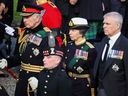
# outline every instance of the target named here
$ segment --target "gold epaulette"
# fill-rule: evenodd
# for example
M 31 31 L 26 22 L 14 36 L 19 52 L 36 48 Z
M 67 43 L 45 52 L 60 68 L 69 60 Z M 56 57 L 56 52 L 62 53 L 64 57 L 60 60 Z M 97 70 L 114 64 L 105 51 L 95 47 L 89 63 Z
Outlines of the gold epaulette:
M 94 47 L 90 42 L 86 42 L 86 43 L 90 48 L 94 48 Z
M 52 30 L 50 28 L 46 27 L 43 28 L 45 32 L 52 32 Z

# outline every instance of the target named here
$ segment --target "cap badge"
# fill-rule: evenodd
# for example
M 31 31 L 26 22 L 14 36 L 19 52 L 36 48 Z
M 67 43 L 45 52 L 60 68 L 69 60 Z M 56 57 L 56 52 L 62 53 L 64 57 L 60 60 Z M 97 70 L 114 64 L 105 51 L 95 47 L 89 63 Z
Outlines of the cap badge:
M 72 20 L 69 22 L 69 26 L 73 26 L 74 24 Z
M 54 48 L 50 48 L 51 52 L 50 54 L 55 54 L 55 49 Z

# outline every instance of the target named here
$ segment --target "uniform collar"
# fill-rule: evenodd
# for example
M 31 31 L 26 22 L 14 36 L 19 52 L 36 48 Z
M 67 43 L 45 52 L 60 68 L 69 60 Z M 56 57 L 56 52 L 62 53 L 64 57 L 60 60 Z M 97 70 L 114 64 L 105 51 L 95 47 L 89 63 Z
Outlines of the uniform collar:
M 58 66 L 52 69 L 47 70 L 49 69 L 45 69 L 48 73 L 52 74 L 58 72 L 56 71 L 60 69 L 60 66 Z
M 86 40 L 84 37 L 82 40 L 76 43 L 75 41 L 75 45 L 78 46 L 83 44 L 87 41 Z

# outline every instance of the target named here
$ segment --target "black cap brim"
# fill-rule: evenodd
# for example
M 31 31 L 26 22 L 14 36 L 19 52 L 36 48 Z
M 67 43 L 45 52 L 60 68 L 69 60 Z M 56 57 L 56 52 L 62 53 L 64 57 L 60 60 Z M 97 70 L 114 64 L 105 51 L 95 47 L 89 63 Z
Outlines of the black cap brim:
M 69 26 L 70 29 L 89 29 L 89 26 Z

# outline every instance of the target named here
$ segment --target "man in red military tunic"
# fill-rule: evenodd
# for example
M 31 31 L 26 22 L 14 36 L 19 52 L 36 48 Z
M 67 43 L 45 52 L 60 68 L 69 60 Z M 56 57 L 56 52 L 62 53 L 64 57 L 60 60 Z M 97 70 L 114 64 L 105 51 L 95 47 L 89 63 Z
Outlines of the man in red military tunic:
M 61 27 L 62 19 L 62 18 L 61 14 L 59 10 L 55 5 L 54 3 L 48 0 L 38 0 L 36 1 L 37 5 L 43 6 L 42 7 L 44 8 L 45 12 L 42 18 L 42 20 L 43 26 L 47 27 L 51 29 L 57 29 Z

